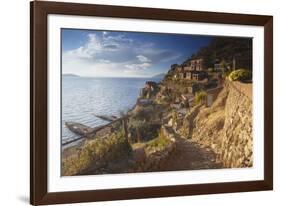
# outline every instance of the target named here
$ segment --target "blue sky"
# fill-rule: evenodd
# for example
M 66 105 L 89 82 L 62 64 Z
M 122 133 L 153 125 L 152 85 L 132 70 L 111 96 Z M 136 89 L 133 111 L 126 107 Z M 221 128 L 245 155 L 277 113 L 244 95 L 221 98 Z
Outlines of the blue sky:
M 70 73 L 82 76 L 101 77 L 148 77 L 168 71 L 171 64 L 177 63 L 179 64 L 200 48 L 209 44 L 213 37 L 175 34 L 147 33 L 133 32 L 98 31 L 94 30 L 62 29 L 62 74 Z

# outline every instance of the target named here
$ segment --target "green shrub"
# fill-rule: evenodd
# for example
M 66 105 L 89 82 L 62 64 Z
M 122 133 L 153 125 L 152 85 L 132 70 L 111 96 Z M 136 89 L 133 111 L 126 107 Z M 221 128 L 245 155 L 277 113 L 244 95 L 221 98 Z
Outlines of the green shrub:
M 171 142 L 169 139 L 167 139 L 163 133 L 162 129 L 161 128 L 158 134 L 158 137 L 154 139 L 147 142 L 145 146 L 146 151 L 149 153 L 155 151 L 160 151 L 166 148 Z
M 245 69 L 237 69 L 239 70 L 232 71 L 229 75 L 228 77 L 230 81 L 241 81 L 250 80 L 252 76 L 250 71 Z
M 158 136 L 158 131 L 160 126 L 157 124 L 152 124 L 148 122 L 144 121 L 136 120 L 131 120 L 130 123 L 130 129 L 129 129 L 131 133 L 131 140 L 134 142 L 140 142 L 149 140 L 153 139 Z
M 195 103 L 197 104 L 201 104 L 204 99 L 206 99 L 207 95 L 208 94 L 204 91 L 199 91 L 195 93 Z

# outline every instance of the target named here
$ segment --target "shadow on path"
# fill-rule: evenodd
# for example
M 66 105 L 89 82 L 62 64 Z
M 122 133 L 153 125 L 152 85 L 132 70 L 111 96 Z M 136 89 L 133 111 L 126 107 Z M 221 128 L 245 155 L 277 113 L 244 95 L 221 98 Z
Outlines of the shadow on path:
M 194 120 L 198 114 L 200 110 L 199 111 L 200 107 L 196 107 L 198 108 L 195 108 L 194 112 L 193 110 L 192 112 L 189 116 L 188 119 L 189 117 L 189 129 L 188 138 L 192 138 L 194 125 Z
M 204 148 L 202 148 L 197 144 L 188 140 L 178 137 L 176 140 L 176 149 L 172 155 L 167 159 L 165 163 L 162 167 L 162 171 L 166 171 L 187 170 L 210 169 L 215 169 L 222 168 L 222 164 L 216 162 L 216 157 L 215 153 Z

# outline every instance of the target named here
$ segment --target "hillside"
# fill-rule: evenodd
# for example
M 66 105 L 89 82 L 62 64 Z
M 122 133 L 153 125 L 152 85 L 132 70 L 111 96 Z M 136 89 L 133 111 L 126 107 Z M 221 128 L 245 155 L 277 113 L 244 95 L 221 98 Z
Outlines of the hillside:
M 217 160 L 222 162 L 225 167 L 237 168 L 244 167 L 250 167 L 253 165 L 252 148 L 252 109 L 251 84 L 242 84 L 238 82 L 227 82 L 225 87 L 221 91 L 211 107 L 199 106 L 192 109 L 188 119 L 185 120 L 180 130 L 182 135 L 188 138 L 192 141 L 201 145 L 202 147 L 209 148 L 217 154 Z
M 211 68 L 215 65 L 213 64 L 223 61 L 228 62 L 232 61 L 234 57 L 240 61 L 241 62 L 240 66 L 247 69 L 252 70 L 252 39 L 250 38 L 236 38 L 230 37 L 232 38 L 222 37 L 217 37 L 213 39 L 213 40 L 209 45 L 200 49 L 199 50 L 184 61 L 183 64 L 186 64 L 189 60 L 199 58 L 203 58 L 204 60 L 204 66 L 207 68 Z

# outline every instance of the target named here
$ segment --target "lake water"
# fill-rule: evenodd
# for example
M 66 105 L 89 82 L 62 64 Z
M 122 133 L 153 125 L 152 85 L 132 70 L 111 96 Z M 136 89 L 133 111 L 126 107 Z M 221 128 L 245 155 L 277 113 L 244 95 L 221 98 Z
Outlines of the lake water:
M 127 111 L 133 107 L 139 94 L 140 89 L 144 87 L 145 82 L 149 80 L 155 81 L 159 81 L 159 79 L 135 78 L 97 78 L 75 77 L 63 77 L 62 80 L 62 141 L 64 142 L 78 137 L 65 127 L 65 121 L 72 121 L 84 124 L 88 126 L 94 127 L 108 123 L 94 116 L 93 114 L 102 115 L 114 115 L 119 116 L 120 112 L 124 112 Z

